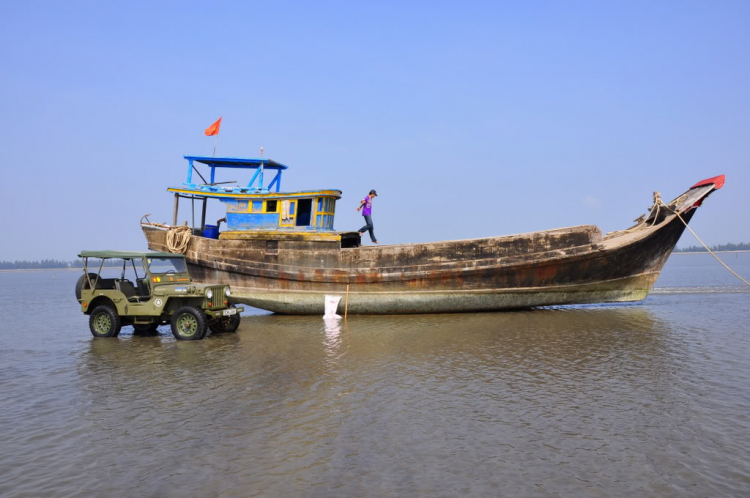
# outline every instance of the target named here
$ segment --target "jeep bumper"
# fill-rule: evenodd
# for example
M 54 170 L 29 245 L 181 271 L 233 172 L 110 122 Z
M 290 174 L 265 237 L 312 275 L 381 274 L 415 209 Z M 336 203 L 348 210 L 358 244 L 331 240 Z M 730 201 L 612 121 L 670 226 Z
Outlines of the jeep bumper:
M 240 306 L 238 307 L 234 307 L 216 310 L 204 310 L 207 316 L 211 318 L 219 318 L 239 314 L 244 311 L 244 307 Z

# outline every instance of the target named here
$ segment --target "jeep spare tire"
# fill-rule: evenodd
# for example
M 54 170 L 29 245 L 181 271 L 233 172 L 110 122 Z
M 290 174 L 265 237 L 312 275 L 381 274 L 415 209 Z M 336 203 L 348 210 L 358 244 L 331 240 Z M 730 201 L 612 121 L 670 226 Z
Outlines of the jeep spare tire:
M 97 277 L 97 273 L 88 273 L 81 276 L 76 283 L 75 287 L 75 291 L 76 299 L 79 300 L 81 299 L 82 289 L 89 289 L 89 284 L 87 279 L 87 275 L 93 284 Z

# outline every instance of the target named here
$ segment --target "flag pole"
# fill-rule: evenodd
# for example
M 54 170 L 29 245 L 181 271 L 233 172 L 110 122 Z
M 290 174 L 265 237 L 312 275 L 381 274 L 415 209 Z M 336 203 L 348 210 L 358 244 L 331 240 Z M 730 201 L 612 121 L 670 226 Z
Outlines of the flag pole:
M 212 157 L 215 157 L 217 144 L 218 140 L 219 133 L 217 133 L 215 137 L 214 144 L 213 153 Z M 222 113 L 220 113 L 220 120 L 223 116 Z
M 213 153 L 212 157 L 215 157 L 217 145 L 220 126 L 221 124 L 222 117 L 221 115 L 217 121 L 216 121 L 204 131 L 207 136 L 215 136 L 214 140 Z

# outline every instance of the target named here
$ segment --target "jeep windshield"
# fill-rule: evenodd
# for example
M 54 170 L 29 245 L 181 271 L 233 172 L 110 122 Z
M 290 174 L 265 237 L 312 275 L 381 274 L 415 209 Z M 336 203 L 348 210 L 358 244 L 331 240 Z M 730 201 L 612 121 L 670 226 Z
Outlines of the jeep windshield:
M 187 270 L 184 258 L 155 257 L 147 259 L 150 274 L 182 273 L 186 273 Z

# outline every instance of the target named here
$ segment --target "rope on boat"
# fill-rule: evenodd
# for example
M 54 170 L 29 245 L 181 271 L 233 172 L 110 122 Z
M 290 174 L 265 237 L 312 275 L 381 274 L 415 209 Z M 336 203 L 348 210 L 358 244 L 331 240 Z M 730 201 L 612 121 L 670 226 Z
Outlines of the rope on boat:
M 166 236 L 167 247 L 170 252 L 175 253 L 185 254 L 191 238 L 192 229 L 184 224 L 183 226 L 172 226 L 167 233 Z
M 666 205 L 662 203 L 665 207 L 671 211 L 682 221 L 685 226 L 695 237 L 712 256 L 718 261 L 729 271 L 747 285 L 750 286 L 750 283 L 738 274 L 727 265 L 705 244 L 685 221 L 678 212 L 674 211 Z M 659 200 L 660 204 L 661 202 L 660 198 Z
M 657 191 L 653 191 L 653 203 L 647 215 L 643 215 L 635 220 L 638 224 L 628 229 L 609 232 L 607 235 L 625 233 L 629 233 L 637 230 L 647 223 L 647 221 L 656 210 L 656 213 L 649 228 L 654 226 L 658 217 L 660 206 L 664 205 L 661 199 L 661 194 Z
M 729 271 L 748 286 L 750 286 L 750 282 L 749 282 L 733 270 L 727 265 L 703 242 L 678 212 L 674 210 L 662 201 L 660 193 L 656 190 L 653 194 L 653 199 L 654 203 L 650 209 L 650 212 L 635 226 L 625 230 L 610 232 L 610 234 L 619 233 L 628 233 L 636 230 L 646 224 L 652 213 L 656 212 L 650 227 L 653 227 L 657 220 L 661 206 L 664 207 L 676 215 L 685 226 L 714 258 L 718 261 Z
M 656 208 L 656 213 L 654 217 L 654 219 L 651 225 L 651 227 L 653 227 L 657 221 L 660 210 L 661 205 L 663 205 L 663 201 L 662 201 L 660 192 L 654 190 L 653 195 L 653 203 L 654 201 L 653 207 Z

